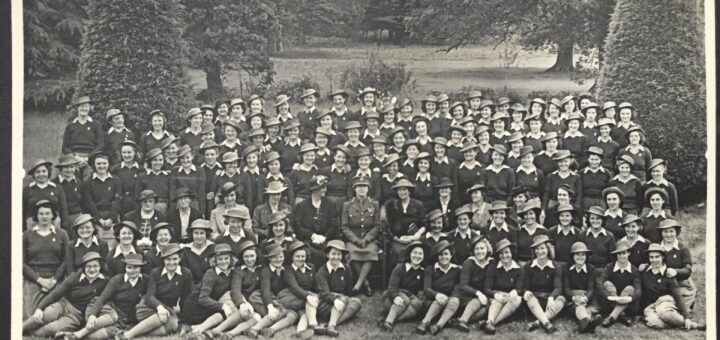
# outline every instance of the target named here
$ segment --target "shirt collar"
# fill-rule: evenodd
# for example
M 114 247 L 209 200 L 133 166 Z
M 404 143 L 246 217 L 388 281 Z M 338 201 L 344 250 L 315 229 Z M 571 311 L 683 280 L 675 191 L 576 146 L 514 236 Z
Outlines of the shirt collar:
M 299 146 L 301 142 L 299 139 L 291 140 L 292 139 L 287 139 L 285 142 L 285 144 L 292 147 Z
M 543 225 L 539 224 L 536 224 L 536 228 L 534 232 L 531 234 L 529 235 L 533 235 L 538 231 L 536 230 L 542 229 L 546 229 Z M 529 233 L 529 229 L 528 229 L 526 224 L 524 224 L 519 228 L 522 229 L 523 229 Z
M 40 227 L 37 225 L 36 225 L 32 228 L 33 232 L 36 232 L 40 230 Z M 56 230 L 54 226 L 52 225 L 51 224 L 50 229 L 51 233 L 56 234 Z
M 495 170 L 493 166 L 494 165 L 490 165 L 485 168 L 487 170 L 492 171 L 496 173 L 500 173 L 502 170 L 506 169 L 510 169 L 510 167 L 504 164 L 503 164 L 501 168 L 499 170 Z
M 621 267 L 619 266 L 619 262 L 616 261 L 614 266 L 613 268 L 613 272 L 617 272 L 619 271 L 620 273 L 625 272 L 632 273 L 632 266 L 629 261 L 625 267 Z
M 117 258 L 119 256 L 123 254 L 121 247 L 119 245 L 115 247 L 113 258 Z M 136 251 L 134 246 L 133 246 L 127 254 L 136 254 Z
M 182 172 L 186 174 L 191 174 L 192 172 L 196 172 L 197 170 L 196 166 L 193 164 L 191 164 L 189 170 L 187 170 L 183 167 L 179 167 L 178 170 L 180 172 Z
M 86 120 L 86 122 L 88 122 L 92 123 L 93 121 L 92 117 L 88 116 Z M 79 119 L 77 116 L 75 119 L 74 117 L 73 123 L 79 123 Z
M 561 234 L 566 236 L 569 234 L 571 234 L 575 235 L 575 228 L 571 225 L 567 232 L 565 232 L 564 228 L 559 225 L 558 224 L 557 230 L 557 234 L 559 235 Z
M 363 147 L 366 145 L 360 141 L 359 141 L 355 144 L 353 144 L 349 141 L 348 141 L 344 143 L 344 146 L 349 147 L 357 148 L 358 147 Z
M 361 138 L 365 139 L 369 137 L 371 138 L 375 138 L 377 135 L 378 134 L 373 134 L 371 133 L 366 129 L 363 134 L 363 137 Z
M 628 236 L 624 236 L 624 237 L 619 240 L 621 241 L 623 240 L 629 243 L 627 244 L 630 244 L 630 247 L 632 247 L 638 242 L 644 243 L 648 243 L 648 240 L 643 237 L 644 236 L 638 235 L 636 239 L 631 243 L 627 237 Z
M 189 127 L 184 130 L 184 132 L 187 134 L 191 134 L 196 136 L 200 134 L 201 130 L 200 129 L 197 133 L 193 132 L 191 128 Z
M 432 232 L 427 232 L 425 236 L 426 239 L 435 239 L 435 238 Z M 447 237 L 447 234 L 442 232 L 438 234 L 439 238 L 438 237 L 438 241 L 440 238 Z
M 293 263 L 291 266 L 295 272 L 299 271 L 303 273 L 307 272 L 305 271 L 307 270 L 311 270 L 310 266 L 306 263 L 305 263 L 300 267 L 298 267 Z
M 466 161 L 463 161 L 459 166 L 460 169 L 464 167 L 470 170 L 474 169 L 477 166 L 481 166 L 481 165 L 476 159 L 469 163 L 473 166 L 468 165 Z
M 503 265 L 502 262 L 498 261 L 497 269 L 503 268 L 506 272 L 511 270 L 514 269 L 519 269 L 521 268 L 513 259 L 510 266 L 510 267 L 506 269 Z
M 533 165 L 531 165 L 531 167 L 527 169 L 522 166 L 519 166 L 516 170 L 516 172 L 523 172 L 529 175 L 532 174 L 534 174 L 536 171 L 536 167 Z
M 255 272 L 256 268 L 260 267 L 257 265 L 251 267 L 243 264 L 243 265 L 240 266 L 240 270 L 248 270 L 252 272 Z
M 90 242 L 91 244 L 94 243 L 99 246 L 99 242 L 96 236 L 94 235 L 91 240 Z M 80 238 L 78 238 L 75 244 L 75 247 L 79 247 L 82 244 L 84 244 Z
M 235 139 L 233 142 L 236 144 L 233 146 L 230 145 L 228 140 L 227 139 L 220 143 L 221 146 L 225 146 L 229 148 L 232 148 L 238 145 L 241 145 L 241 143 L 239 139 Z
M 669 188 L 670 184 L 665 178 L 663 178 L 658 181 L 652 179 L 648 182 L 658 185 L 663 185 Z
M 605 211 L 604 215 L 608 217 L 617 218 L 622 218 L 623 216 L 623 211 L 620 209 L 618 209 L 616 213 L 612 213 L 609 209 Z
M 73 176 L 69 178 L 65 178 L 65 177 L 61 175 L 59 176 L 58 177 L 58 182 L 61 184 L 65 182 L 73 182 L 73 181 L 77 183 L 78 181 L 74 175 Z
M 383 122 L 380 126 L 381 129 L 394 129 L 396 125 L 394 124 L 396 123 L 385 123 Z
M 623 183 L 627 183 L 634 179 L 638 179 L 633 174 L 629 174 L 631 175 L 625 180 L 621 179 L 620 175 L 615 175 L 617 176 L 613 177 L 613 180 L 615 180 L 619 181 Z
M 160 276 L 167 275 L 168 279 L 169 279 L 173 278 L 171 277 L 177 274 L 178 275 L 182 275 L 182 271 L 180 266 L 177 266 L 174 272 L 172 273 L 170 273 L 168 272 L 166 267 L 163 267 L 163 269 Z
M 129 282 L 132 287 L 135 287 L 137 283 L 141 278 L 142 280 L 142 275 L 140 275 L 134 279 L 130 279 L 130 277 L 126 274 L 124 274 L 124 282 L 127 283 Z
M 593 128 L 597 126 L 597 122 L 595 121 L 591 122 L 592 124 L 588 124 L 591 123 L 588 121 L 587 120 L 583 122 L 582 126 L 585 128 Z
M 576 270 L 577 273 L 583 272 L 588 273 L 587 268 L 587 266 L 584 262 L 582 266 L 572 265 L 570 268 L 570 270 Z
M 411 271 L 409 270 L 413 269 L 413 266 L 409 263 L 411 262 L 406 262 L 405 264 L 405 268 L 406 272 Z M 418 268 L 422 268 L 421 266 Z
M 587 173 L 589 172 L 596 173 L 600 172 L 604 173 L 607 171 L 601 166 L 594 170 L 590 167 L 589 166 L 583 169 L 583 173 Z
M 680 250 L 679 246 L 679 242 L 677 239 L 672 243 L 668 244 L 663 240 L 661 243 L 661 244 L 665 250 L 666 251 L 670 251 L 674 249 L 676 250 Z
M 447 269 L 443 269 L 437 261 L 434 266 L 434 270 L 437 271 L 439 270 L 446 274 L 452 269 L 457 268 L 460 266 L 453 263 L 450 263 Z
M 368 169 L 366 169 L 363 171 L 362 169 L 358 169 L 355 176 L 358 177 L 356 176 L 372 177 L 372 170 Z
M 449 160 L 447 156 L 442 156 L 444 157 L 440 158 L 441 159 L 435 158 L 435 163 L 440 164 L 444 163 L 449 165 Z
M 332 172 L 336 172 L 340 174 L 344 174 L 345 172 L 344 166 L 343 168 L 338 168 L 334 162 L 330 167 L 331 171 Z
M 228 268 L 228 270 L 227 271 L 223 271 L 219 266 L 215 266 L 215 271 L 216 275 L 220 275 L 222 273 L 226 275 L 226 276 L 230 276 L 230 275 L 232 272 L 232 268 Z
M 120 130 L 113 128 L 115 127 L 110 127 L 108 131 L 108 134 L 115 132 L 119 133 L 126 132 L 124 131 L 130 132 L 130 131 L 127 127 L 123 126 L 123 128 L 119 129 Z
M 121 162 L 120 168 L 134 168 L 138 169 L 140 168 L 138 163 L 136 160 L 132 165 L 128 166 L 125 162 Z
M 47 181 L 45 184 L 41 185 L 34 181 L 29 184 L 29 187 L 33 187 L 35 186 L 41 189 L 43 189 L 49 186 L 55 187 L 56 185 L 51 181 Z
M 659 213 L 655 213 L 653 210 L 650 210 L 646 216 L 647 217 L 655 217 L 657 218 L 662 217 L 663 219 L 667 219 L 666 214 L 664 210 L 660 210 L 660 212 Z
M 201 167 L 207 168 L 212 170 L 213 169 L 217 168 L 222 169 L 222 168 L 221 164 L 217 162 L 213 165 L 211 166 L 209 165 L 205 162 L 204 161 L 201 165 Z
M 246 166 L 243 168 L 243 172 L 252 174 L 256 175 L 260 175 L 260 170 L 258 166 L 257 165 L 253 168 L 248 168 L 250 167 Z
M 281 272 L 285 269 L 284 268 L 283 266 L 276 267 L 271 264 L 268 264 L 269 268 L 272 271 L 270 272 L 277 273 Z
M 84 273 L 81 273 L 79 277 L 78 282 L 82 282 L 83 280 L 87 280 L 89 283 L 89 281 Z M 105 276 L 101 273 L 100 272 L 96 278 L 96 280 L 99 279 L 104 280 L 106 279 Z
M 246 236 L 243 228 L 240 228 L 240 234 L 239 234 L 241 238 L 245 238 Z M 224 236 L 230 236 L 229 228 L 227 229 L 226 229 L 223 235 Z
M 340 109 L 336 108 L 338 107 L 333 106 L 331 109 L 336 115 L 340 116 L 347 112 L 347 106 L 343 105 L 344 106 Z
M 100 178 L 97 174 L 98 173 L 93 173 L 92 177 L 93 179 L 97 179 L 103 182 L 104 182 L 109 179 L 113 178 L 113 177 L 109 172 L 105 175 L 107 176 L 103 179 Z
M 453 236 L 460 236 L 461 239 L 468 239 L 472 238 L 473 234 L 473 233 L 472 229 L 468 228 L 464 234 L 461 232 L 459 228 L 456 228 L 453 233 Z
M 544 266 L 540 266 L 539 261 L 538 263 L 537 259 L 534 259 L 532 262 L 530 267 L 536 267 L 542 270 L 548 267 L 555 269 L 555 267 L 552 260 L 548 260 Z
M 321 149 L 320 149 L 316 151 L 316 154 L 322 156 L 331 154 L 330 153 L 330 149 L 326 147 Z
M 424 173 L 420 172 L 418 172 L 416 176 L 416 181 L 429 181 L 431 178 L 431 174 L 428 172 Z
M 489 228 L 489 230 L 494 230 L 492 229 L 500 230 L 505 232 L 509 232 L 509 229 L 507 224 L 504 220 L 502 224 L 503 225 L 497 225 L 493 222 L 491 222 L 491 224 Z
M 661 268 L 658 270 L 653 269 L 651 266 L 648 266 L 647 272 L 648 271 L 649 271 L 656 275 L 660 274 L 661 276 L 665 276 L 665 274 L 667 267 L 664 263 Z
M 272 179 L 284 181 L 285 180 L 284 177 L 282 173 L 278 173 L 277 175 L 273 175 L 272 173 L 268 172 L 266 178 L 267 179 Z
M 608 236 L 607 230 L 604 227 L 599 229 L 601 230 L 596 233 L 593 230 L 593 228 L 588 228 L 586 232 L 586 236 L 593 235 L 593 237 L 597 238 L 600 234 L 603 234 L 604 236 Z
M 604 137 L 602 136 L 598 136 L 597 139 L 598 142 L 603 143 L 609 143 L 613 141 L 611 136 Z
M 332 272 L 336 271 L 340 269 L 343 269 L 344 271 L 345 267 L 344 264 L 341 262 L 340 261 L 337 267 L 338 268 L 333 268 L 330 263 L 329 260 L 326 264 L 327 269 L 329 273 L 334 273 Z
M 156 174 L 159 175 L 168 175 L 168 172 L 165 170 L 161 170 Z M 149 168 L 148 168 L 146 172 L 147 176 L 148 175 L 154 174 L 153 170 Z

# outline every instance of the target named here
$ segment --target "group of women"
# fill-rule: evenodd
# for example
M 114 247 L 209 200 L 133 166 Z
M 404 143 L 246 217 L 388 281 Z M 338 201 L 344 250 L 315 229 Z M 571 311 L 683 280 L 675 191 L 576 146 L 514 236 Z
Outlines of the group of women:
M 502 321 L 527 315 L 530 330 L 556 331 L 551 320 L 565 309 L 573 311 L 580 332 L 593 332 L 597 326 L 629 325 L 640 320 L 654 328 L 704 329 L 690 317 L 696 296 L 690 252 L 678 237 L 683 227 L 673 218 L 679 207 L 674 185 L 664 178 L 667 163 L 652 156 L 630 102 L 597 104 L 590 93 L 550 99 L 533 98 L 526 106 L 504 97 L 494 101 L 473 90 L 464 101 L 453 101 L 445 94 L 423 96 L 416 111 L 413 100 L 384 100 L 373 87 L 359 92 L 360 109 L 351 112 L 345 104 L 351 94 L 340 89 L 329 94 L 330 109 L 318 110 L 319 91 L 309 88 L 299 97 L 302 107 L 291 112 L 291 97 L 278 95 L 269 111 L 263 97 L 254 95 L 246 102 L 238 98 L 190 109 L 185 117 L 188 127 L 176 133 L 166 131 L 167 115 L 158 109 L 147 114 L 149 131 L 136 134 L 124 125 L 125 113 L 118 109 L 107 110 L 103 123 L 93 113 L 89 96 L 75 99 L 57 163 L 39 159 L 27 170 L 32 179 L 23 191 L 24 334 L 65 339 L 119 339 L 177 334 L 193 339 L 271 336 L 292 325 L 303 340 L 318 335 L 339 336 L 338 326 L 352 319 L 361 309 L 360 295 L 372 296 L 377 288 L 383 289 L 384 315 L 377 325 L 390 332 L 397 321 L 417 320 L 417 332 L 435 334 L 450 326 L 466 333 L 476 327 L 491 335 Z

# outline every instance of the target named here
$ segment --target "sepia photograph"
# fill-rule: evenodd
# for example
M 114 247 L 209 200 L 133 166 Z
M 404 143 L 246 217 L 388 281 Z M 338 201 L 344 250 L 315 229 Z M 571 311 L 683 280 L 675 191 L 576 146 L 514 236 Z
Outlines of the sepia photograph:
M 1 129 L 14 132 L 12 171 L 12 339 L 131 339 L 436 339 L 715 339 L 715 4 L 704 0 L 132 0 L 13 0 L 13 125 Z

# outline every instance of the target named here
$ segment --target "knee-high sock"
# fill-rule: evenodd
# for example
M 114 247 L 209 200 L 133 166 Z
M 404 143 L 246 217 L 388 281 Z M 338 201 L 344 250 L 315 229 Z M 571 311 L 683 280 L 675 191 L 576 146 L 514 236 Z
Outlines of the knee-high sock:
M 308 329 L 308 322 L 307 315 L 304 313 L 299 316 L 299 320 L 296 327 L 296 333 L 299 333 L 307 329 Z
M 317 306 L 312 306 L 308 303 L 306 303 L 305 306 L 305 313 L 307 320 L 309 326 L 316 326 L 318 325 L 317 316 Z
M 629 304 L 614 304 L 614 307 L 609 316 L 613 318 L 613 319 L 617 319 L 620 314 L 631 305 Z
M 38 320 L 35 317 L 31 316 L 30 318 L 26 319 L 23 323 L 23 331 L 22 329 L 23 334 L 30 332 L 38 328 L 43 324 Z
M 477 298 L 473 298 L 466 306 L 464 310 L 459 319 L 459 321 L 468 322 L 469 322 L 471 317 L 482 307 L 482 303 Z
M 351 319 L 360 311 L 361 307 L 361 303 L 360 299 L 356 298 L 350 298 L 347 303 L 344 310 L 339 314 L 339 318 L 337 320 L 337 324 L 341 324 L 346 322 Z M 332 314 L 331 316 L 331 322 L 332 320 Z
M 240 323 L 233 328 L 233 329 L 228 332 L 228 334 L 232 336 L 236 336 L 240 334 L 244 331 L 251 328 L 252 327 L 258 323 L 262 318 L 259 314 L 255 313 L 252 317 L 245 321 Z
M 239 310 L 237 310 L 229 316 L 223 321 L 220 324 L 213 328 L 213 331 L 218 332 L 223 332 L 228 329 L 237 325 L 241 322 L 242 322 L 242 318 Z
M 425 316 L 422 321 L 422 322 L 427 324 L 431 323 L 434 318 L 442 311 L 443 307 L 439 302 L 435 301 L 433 301 L 430 306 Z
M 288 311 L 284 318 L 281 319 L 271 326 L 270 328 L 277 332 L 278 331 L 290 326 L 298 320 L 298 315 L 296 312 L 292 311 Z
M 490 305 L 488 309 L 488 316 L 487 320 L 495 325 L 497 317 L 502 309 L 504 305 L 504 304 L 494 299 L 492 299 Z
M 545 324 L 549 322 L 544 310 L 541 306 L 538 299 L 536 297 L 532 297 L 531 299 L 527 301 L 528 308 L 529 308 L 531 312 L 541 324 Z
M 204 321 L 202 323 L 192 327 L 192 332 L 195 332 L 200 333 L 205 331 L 219 324 L 224 320 L 223 315 L 219 313 L 215 313 L 209 317 Z
M 455 297 L 450 297 L 437 323 L 437 326 L 444 327 L 447 322 L 454 316 L 457 311 L 459 307 L 459 299 Z
M 416 317 L 417 317 L 418 311 L 412 304 L 409 304 L 403 313 L 398 316 L 397 321 L 404 321 L 412 319 Z
M 141 321 L 136 325 L 129 330 L 125 332 L 125 336 L 129 339 L 133 338 L 137 336 L 152 332 L 159 328 L 163 328 L 164 333 L 164 327 L 160 327 L 165 323 L 160 320 L 159 314 L 154 314 L 149 317 Z
M 390 308 L 388 314 L 386 318 L 386 322 L 393 323 L 397 320 L 399 315 L 400 315 L 404 312 L 407 307 L 407 305 L 405 305 L 401 306 L 393 303 Z
M 507 318 L 515 312 L 519 306 L 522 300 L 518 297 L 515 301 L 509 301 L 504 304 L 499 312 L 493 321 L 494 325 L 499 323 Z
M 117 328 L 113 326 L 103 328 L 95 331 L 86 336 L 85 339 L 98 340 L 104 340 L 113 338 L 116 334 L 117 332 Z

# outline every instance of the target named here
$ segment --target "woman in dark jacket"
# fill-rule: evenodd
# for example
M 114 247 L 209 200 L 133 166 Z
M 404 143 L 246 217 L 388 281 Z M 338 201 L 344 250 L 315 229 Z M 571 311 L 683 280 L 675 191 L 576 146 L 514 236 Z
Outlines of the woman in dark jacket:
M 383 294 L 384 315 L 386 315 L 385 319 L 381 321 L 381 327 L 388 332 L 392 331 L 395 322 L 406 321 L 414 318 L 418 315 L 422 308 L 423 300 L 420 294 L 423 290 L 424 270 L 423 265 L 430 251 L 422 242 L 416 241 L 407 245 L 403 256 L 406 260 L 397 264 L 392 271 L 387 288 Z
M 328 241 L 340 238 L 340 229 L 338 225 L 338 208 L 332 200 L 324 196 L 327 189 L 328 182 L 327 177 L 320 175 L 312 178 L 310 182 L 311 196 L 296 206 L 293 226 L 297 239 L 304 242 L 308 247 L 309 256 L 308 261 L 318 268 L 327 261 L 323 250 Z
M 538 235 L 533 240 L 531 246 L 534 260 L 528 262 L 524 267 L 524 276 L 523 280 L 524 284 L 522 295 L 531 313 L 537 320 L 530 323 L 529 329 L 533 330 L 542 326 L 548 333 L 554 333 L 556 330 L 555 326 L 550 322 L 563 308 L 565 304 L 565 298 L 562 294 L 562 265 L 554 261 L 552 240 L 546 235 Z
M 425 215 L 425 209 L 422 203 L 411 196 L 411 190 L 415 187 L 408 179 L 399 179 L 392 188 L 396 191 L 398 198 L 386 202 L 384 206 L 390 241 L 390 250 L 391 262 L 406 260 L 399 257 L 404 253 L 407 245 L 415 241 L 419 241 L 425 232 L 423 220 Z

